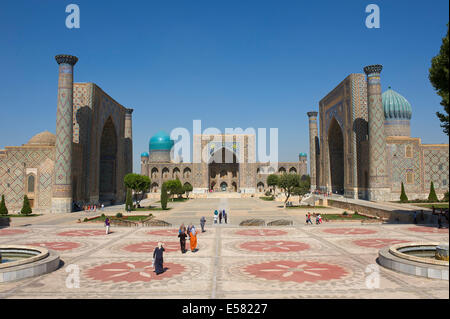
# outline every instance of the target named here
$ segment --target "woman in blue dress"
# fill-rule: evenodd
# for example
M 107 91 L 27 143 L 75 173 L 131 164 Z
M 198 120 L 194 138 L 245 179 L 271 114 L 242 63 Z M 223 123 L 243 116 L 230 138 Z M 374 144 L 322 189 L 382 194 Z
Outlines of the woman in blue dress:
M 162 243 L 160 241 L 158 244 L 158 247 L 155 248 L 153 255 L 155 272 L 158 275 L 164 272 L 163 263 L 163 253 L 165 250 Z

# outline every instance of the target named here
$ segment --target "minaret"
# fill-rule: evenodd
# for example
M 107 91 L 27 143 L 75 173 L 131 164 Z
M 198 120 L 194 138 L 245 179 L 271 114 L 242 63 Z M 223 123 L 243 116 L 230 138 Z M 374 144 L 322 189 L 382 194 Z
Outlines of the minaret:
M 315 191 L 318 184 L 316 173 L 316 141 L 318 138 L 318 133 L 317 118 L 318 112 L 313 111 L 307 113 L 309 120 L 309 127 L 310 149 L 310 154 L 309 159 L 310 169 L 311 191 Z
M 364 71 L 367 76 L 367 86 L 368 132 L 369 138 L 368 142 L 369 160 L 368 166 L 369 168 L 368 185 L 369 189 L 367 194 L 368 200 L 377 201 L 386 200 L 386 196 L 389 192 L 386 181 L 387 180 L 386 171 L 386 143 L 384 127 L 384 112 L 382 103 L 382 99 L 380 79 L 380 74 L 382 69 L 382 65 L 372 65 L 364 67 Z
M 132 151 L 133 153 L 132 140 L 132 114 L 134 110 L 130 108 L 126 108 L 128 109 L 125 109 L 125 136 L 126 160 L 126 173 L 131 173 L 133 168 L 133 156 Z
M 57 55 L 55 58 L 59 66 L 58 94 L 57 103 L 56 132 L 55 157 L 53 187 L 52 202 L 51 211 L 57 213 L 67 213 L 72 211 L 72 154 L 73 132 L 73 67 L 78 61 L 77 57 L 69 55 Z

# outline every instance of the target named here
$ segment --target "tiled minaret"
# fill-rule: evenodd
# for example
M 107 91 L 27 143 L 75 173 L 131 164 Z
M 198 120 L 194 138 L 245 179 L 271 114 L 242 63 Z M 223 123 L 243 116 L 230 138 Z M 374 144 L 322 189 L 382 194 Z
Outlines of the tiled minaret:
M 67 213 L 72 211 L 72 153 L 73 131 L 73 67 L 78 61 L 77 57 L 69 55 L 57 55 L 55 58 L 59 66 L 58 94 L 57 105 L 56 130 L 55 159 L 53 186 L 52 202 L 51 211 L 57 213 Z
M 311 191 L 315 190 L 318 184 L 316 173 L 316 141 L 318 136 L 318 132 L 317 119 L 318 112 L 313 111 L 307 113 L 309 120 L 309 127 L 310 149 L 310 154 L 309 159 L 310 169 Z
M 380 79 L 380 74 L 382 69 L 382 65 L 371 65 L 363 68 L 367 76 L 367 85 L 368 131 L 369 139 L 368 143 L 369 155 L 368 193 L 367 194 L 368 200 L 377 201 L 385 200 L 389 190 L 387 187 L 386 154 L 386 143 L 384 127 L 384 112 L 382 103 L 382 99 Z
M 133 156 L 132 151 L 133 153 L 132 144 L 132 117 L 133 109 L 129 108 L 128 107 L 125 111 L 125 144 L 126 150 L 125 154 L 126 156 L 125 161 L 127 166 L 126 169 L 126 173 L 131 173 L 133 168 Z

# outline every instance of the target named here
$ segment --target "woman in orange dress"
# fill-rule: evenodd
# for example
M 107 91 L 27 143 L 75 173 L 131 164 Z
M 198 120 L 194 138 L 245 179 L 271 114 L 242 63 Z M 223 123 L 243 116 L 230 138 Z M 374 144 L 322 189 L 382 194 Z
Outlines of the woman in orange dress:
M 196 226 L 192 226 L 190 230 L 190 247 L 192 252 L 193 252 L 197 251 L 196 246 L 197 248 L 197 233 L 195 227 Z

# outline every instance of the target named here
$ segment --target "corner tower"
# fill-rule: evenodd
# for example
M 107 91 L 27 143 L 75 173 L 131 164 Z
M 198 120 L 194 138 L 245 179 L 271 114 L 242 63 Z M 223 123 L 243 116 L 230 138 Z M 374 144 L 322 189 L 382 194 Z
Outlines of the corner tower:
M 364 67 L 364 71 L 367 76 L 367 94 L 368 122 L 368 133 L 369 137 L 368 146 L 369 169 L 367 199 L 375 201 L 385 200 L 390 190 L 387 186 L 386 153 L 386 143 L 384 125 L 384 111 L 382 101 L 380 74 L 382 70 L 382 65 L 372 65 Z
M 53 183 L 53 189 L 51 211 L 57 213 L 67 213 L 72 211 L 72 153 L 73 131 L 73 66 L 79 61 L 77 57 L 69 55 L 57 55 L 55 58 L 59 66 L 58 94 L 57 105 L 56 128 L 55 161 Z
M 311 191 L 315 191 L 319 182 L 316 170 L 317 170 L 316 165 L 316 159 L 318 155 L 316 151 L 318 148 L 318 133 L 317 118 L 318 112 L 312 111 L 314 112 L 308 112 L 307 114 L 309 118 L 309 127 L 310 149 L 310 155 L 309 159 L 310 167 L 311 189 Z

